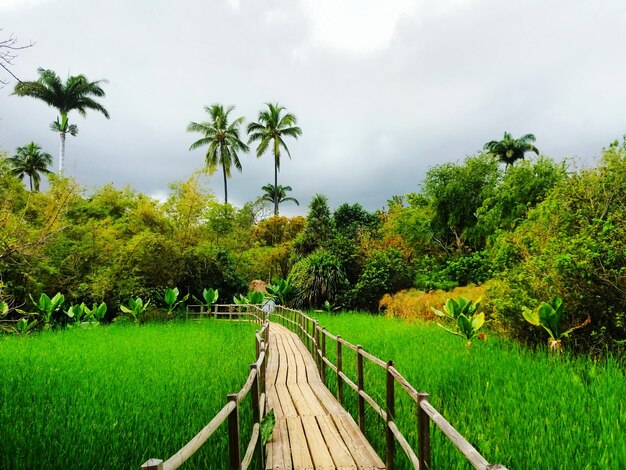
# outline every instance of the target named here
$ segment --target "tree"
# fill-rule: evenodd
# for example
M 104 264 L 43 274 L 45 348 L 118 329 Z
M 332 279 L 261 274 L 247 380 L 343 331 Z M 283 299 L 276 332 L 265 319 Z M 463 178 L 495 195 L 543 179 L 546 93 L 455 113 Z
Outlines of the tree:
M 21 82 L 16 84 L 13 95 L 22 96 L 27 96 L 39 99 L 58 110 L 60 115 L 51 125 L 51 129 L 60 134 L 59 176 L 63 173 L 66 133 L 75 136 L 78 132 L 77 125 L 70 125 L 68 119 L 69 112 L 76 109 L 84 118 L 88 109 L 100 112 L 109 120 L 109 112 L 93 98 L 96 97 L 105 97 L 105 92 L 100 86 L 105 80 L 91 82 L 83 75 L 69 76 L 64 84 L 56 73 L 50 70 L 38 68 L 39 80 L 30 82 Z
M 203 134 L 202 138 L 191 144 L 189 151 L 208 145 L 206 156 L 206 165 L 210 175 L 214 173 L 219 165 L 222 166 L 224 182 L 225 203 L 228 203 L 227 180 L 231 175 L 230 169 L 233 165 L 241 173 L 242 167 L 237 152 L 246 152 L 250 149 L 241 139 L 239 134 L 240 126 L 244 123 L 244 118 L 240 117 L 229 123 L 229 114 L 234 110 L 234 106 L 228 106 L 225 110 L 222 105 L 217 103 L 203 108 L 211 117 L 211 122 L 191 122 L 187 127 L 187 132 L 198 132 Z
M 271 184 L 267 184 L 262 187 L 262 189 L 265 193 L 262 197 L 263 200 L 274 203 L 275 207 L 275 211 L 274 215 L 278 214 L 277 208 L 280 203 L 287 202 L 293 202 L 299 206 L 299 202 L 295 198 L 286 196 L 287 191 L 292 191 L 292 188 L 289 186 L 284 186 L 280 185 L 276 186 Z
M 500 161 L 505 163 L 507 168 L 512 165 L 516 161 L 524 158 L 525 153 L 531 151 L 539 155 L 539 150 L 532 144 L 537 140 L 533 134 L 527 134 L 518 139 L 513 139 L 510 133 L 505 132 L 502 140 L 489 142 L 484 145 L 484 150 L 496 156 Z
M 249 124 L 247 129 L 249 136 L 249 143 L 259 141 L 256 153 L 257 157 L 261 157 L 271 144 L 274 157 L 275 175 L 274 187 L 278 187 L 277 179 L 277 175 L 280 168 L 280 162 L 281 148 L 285 150 L 291 159 L 290 152 L 283 139 L 286 136 L 297 139 L 302 133 L 301 129 L 296 126 L 297 122 L 296 116 L 290 113 L 286 113 L 282 116 L 282 111 L 286 109 L 277 103 L 266 103 L 267 109 L 259 112 L 258 121 Z M 274 215 L 278 215 L 278 201 L 274 199 Z
M 22 180 L 26 174 L 29 176 L 30 190 L 39 191 L 40 181 L 40 177 L 39 173 L 52 173 L 48 170 L 48 166 L 52 164 L 53 159 L 51 155 L 41 151 L 41 147 L 33 141 L 25 146 L 17 148 L 16 155 L 8 159 L 12 166 L 12 172 Z
M 13 65 L 13 61 L 17 56 L 17 51 L 32 47 L 34 43 L 30 42 L 25 45 L 18 45 L 18 39 L 12 33 L 8 38 L 0 40 L 0 67 L 6 71 L 10 75 L 19 82 L 19 78 L 10 70 Z M 8 80 L 0 79 L 0 88 L 9 83 Z M 0 27 L 0 32 L 3 30 Z

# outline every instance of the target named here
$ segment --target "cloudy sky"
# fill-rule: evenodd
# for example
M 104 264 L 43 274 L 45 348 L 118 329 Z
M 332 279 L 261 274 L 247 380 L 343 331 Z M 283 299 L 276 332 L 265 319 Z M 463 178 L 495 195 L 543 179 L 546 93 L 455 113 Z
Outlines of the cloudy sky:
M 557 159 L 575 156 L 588 161 L 606 144 L 626 133 L 626 3 L 622 0 L 515 0 L 187 0 L 0 0 L 0 40 L 12 33 L 23 43 L 37 43 L 16 58 L 13 72 L 23 80 L 35 79 L 37 67 L 49 68 L 62 75 L 83 73 L 91 80 L 108 79 L 102 104 L 110 111 L 111 120 L 93 112 L 85 119 L 70 113 L 81 132 L 67 141 L 66 172 L 84 185 L 127 184 L 153 195 L 164 194 L 172 181 L 186 178 L 204 163 L 203 151 L 188 152 L 189 145 L 200 136 L 185 132 L 188 122 L 206 119 L 202 106 L 217 102 L 236 106 L 234 114 L 254 121 L 265 101 L 278 101 L 297 116 L 304 135 L 288 144 L 294 159 L 283 158 L 278 183 L 292 186 L 302 208 L 282 208 L 287 214 L 304 213 L 313 193 L 326 193 L 333 208 L 343 202 L 359 202 L 369 209 L 383 208 L 391 196 L 416 190 L 429 165 L 460 160 L 509 130 L 515 136 L 534 132 L 540 151 Z M 0 149 L 10 151 L 34 139 L 57 158 L 59 138 L 47 129 L 56 111 L 33 99 L 10 96 L 13 83 L 0 90 Z M 257 160 L 253 153 L 242 156 L 243 172 L 229 180 L 229 198 L 238 205 L 261 194 L 260 186 L 273 181 L 273 163 L 269 155 Z M 223 198 L 221 174 L 216 174 L 209 183 L 218 197 Z

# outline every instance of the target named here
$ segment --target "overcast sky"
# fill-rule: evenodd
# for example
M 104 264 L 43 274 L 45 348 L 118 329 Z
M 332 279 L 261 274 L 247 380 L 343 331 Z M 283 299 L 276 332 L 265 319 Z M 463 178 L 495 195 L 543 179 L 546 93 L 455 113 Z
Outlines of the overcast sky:
M 254 121 L 265 101 L 277 101 L 297 116 L 304 135 L 288 143 L 293 159 L 282 158 L 278 184 L 291 185 L 301 208 L 282 207 L 283 214 L 304 213 L 312 195 L 318 192 L 327 195 L 333 208 L 344 202 L 359 202 L 369 209 L 383 208 L 390 196 L 416 191 L 429 165 L 460 160 L 508 131 L 516 137 L 529 132 L 537 135 L 537 145 L 543 153 L 558 159 L 574 156 L 587 160 L 599 154 L 601 148 L 626 133 L 626 3 L 622 0 L 516 0 L 299 0 L 0 0 L 0 39 L 12 33 L 23 43 L 34 41 L 35 46 L 21 52 L 12 71 L 23 80 L 35 80 L 37 67 L 49 68 L 62 75 L 84 73 L 90 80 L 107 79 L 103 102 L 112 119 L 90 112 L 85 120 L 75 112 L 69 117 L 80 129 L 78 137 L 67 137 L 66 172 L 84 185 L 127 184 L 152 195 L 165 194 L 169 182 L 186 178 L 205 163 L 203 150 L 187 151 L 198 135 L 185 132 L 188 122 L 206 120 L 203 106 L 217 102 L 237 106 L 233 114 Z M 58 114 L 38 100 L 11 96 L 13 83 L 0 90 L 0 149 L 10 151 L 33 140 L 58 159 L 58 137 L 47 128 Z M 229 179 L 229 199 L 237 205 L 261 195 L 261 186 L 273 181 L 273 162 L 269 154 L 258 160 L 253 153 L 242 156 L 243 172 Z M 220 201 L 224 196 L 220 173 L 211 178 L 211 187 Z

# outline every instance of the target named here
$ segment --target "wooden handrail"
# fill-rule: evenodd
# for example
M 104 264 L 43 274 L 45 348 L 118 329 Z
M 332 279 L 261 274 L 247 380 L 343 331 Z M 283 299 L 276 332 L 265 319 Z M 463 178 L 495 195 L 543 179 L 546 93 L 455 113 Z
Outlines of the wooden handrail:
M 237 305 L 227 304 L 217 305 L 211 315 L 227 315 L 252 316 L 257 321 L 262 320 L 263 327 L 255 332 L 255 338 L 257 353 L 256 361 L 250 365 L 250 371 L 245 383 L 239 392 L 227 395 L 227 403 L 203 429 L 182 448 L 166 461 L 152 458 L 142 465 L 140 469 L 165 470 L 172 470 L 176 469 L 186 462 L 209 438 L 224 422 L 228 422 L 230 470 L 240 469 L 246 470 L 250 464 L 256 450 L 258 457 L 259 468 L 263 468 L 264 460 L 260 437 L 260 423 L 265 414 L 265 371 L 266 367 L 269 341 L 269 315 L 257 305 Z M 241 433 L 239 415 L 239 405 L 245 398 L 251 393 L 253 416 L 253 424 L 251 436 L 242 461 L 241 457 Z M 228 308 L 229 312 L 218 312 L 219 307 Z M 240 312 L 241 307 L 246 307 L 246 312 Z M 251 307 L 254 313 L 248 312 Z M 238 311 L 233 311 L 236 306 Z
M 393 470 L 395 463 L 395 444 L 396 440 L 414 467 L 420 469 L 430 468 L 430 422 L 433 422 L 477 470 L 507 470 L 504 466 L 489 463 L 428 401 L 428 394 L 419 392 L 402 375 L 393 365 L 392 361 L 386 362 L 364 350 L 361 345 L 355 345 L 329 332 L 313 318 L 300 311 L 282 306 L 276 306 L 270 317 L 277 317 L 282 325 L 290 329 L 298 335 L 319 364 L 321 377 L 325 383 L 327 366 L 337 375 L 337 397 L 341 404 L 343 397 L 343 384 L 346 384 L 358 394 L 358 417 L 360 430 L 365 431 L 365 416 L 363 408 L 366 402 L 386 422 L 387 468 Z M 395 383 L 399 384 L 402 390 L 413 399 L 417 408 L 416 416 L 418 436 L 418 450 L 417 455 L 395 423 Z M 386 370 L 386 408 L 381 407 L 364 389 L 363 358 Z M 357 353 L 357 383 L 353 382 L 343 371 L 343 346 Z M 326 355 L 326 339 L 336 341 L 336 365 Z M 309 332 L 313 324 L 313 337 Z M 287 311 L 291 317 L 287 318 Z

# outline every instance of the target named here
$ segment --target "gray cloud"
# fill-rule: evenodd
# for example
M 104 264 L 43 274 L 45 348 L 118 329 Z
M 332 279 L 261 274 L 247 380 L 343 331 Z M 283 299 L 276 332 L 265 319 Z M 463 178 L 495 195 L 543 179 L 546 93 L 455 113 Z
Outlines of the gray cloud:
M 370 209 L 381 208 L 392 195 L 415 191 L 430 164 L 459 160 L 479 150 L 484 143 L 509 131 L 516 135 L 533 131 L 543 152 L 556 158 L 576 155 L 586 160 L 598 154 L 601 147 L 626 132 L 626 82 L 624 27 L 626 7 L 621 1 L 508 2 L 489 0 L 439 2 L 408 0 L 387 7 L 379 2 L 346 3 L 346 8 L 329 8 L 337 2 L 287 1 L 120 1 L 43 0 L 0 4 L 4 31 L 38 44 L 20 54 L 13 71 L 24 79 L 33 79 L 38 65 L 62 73 L 84 73 L 91 79 L 107 78 L 105 105 L 111 114 L 111 121 L 91 112 L 86 120 L 71 114 L 81 134 L 67 142 L 67 168 L 83 185 L 128 184 L 148 193 L 166 192 L 169 181 L 185 178 L 203 164 L 203 152 L 186 150 L 197 136 L 184 132 L 188 121 L 205 119 L 203 106 L 215 102 L 237 105 L 234 114 L 253 120 L 265 101 L 278 101 L 298 116 L 304 135 L 289 145 L 294 159 L 283 158 L 278 182 L 291 185 L 301 208 L 284 206 L 285 214 L 304 213 L 310 197 L 318 191 L 329 196 L 332 206 L 346 202 L 360 202 Z M 58 138 L 47 129 L 56 112 L 35 100 L 10 96 L 11 86 L 0 90 L 0 147 L 10 151 L 33 139 L 55 156 Z M 243 156 L 244 172 L 229 180 L 229 193 L 236 204 L 254 199 L 274 176 L 270 155 L 257 159 L 251 154 Z M 220 174 L 211 177 L 211 187 L 220 199 L 224 193 Z

